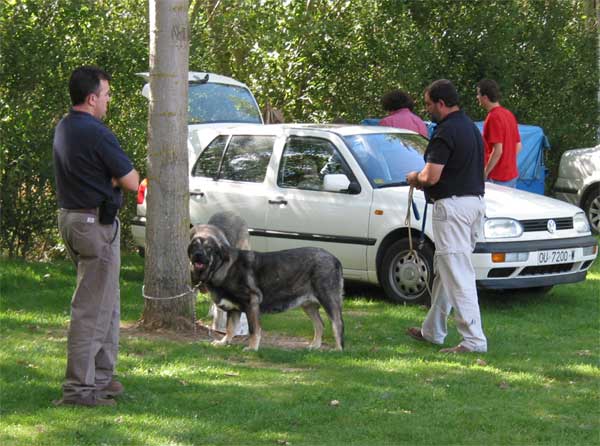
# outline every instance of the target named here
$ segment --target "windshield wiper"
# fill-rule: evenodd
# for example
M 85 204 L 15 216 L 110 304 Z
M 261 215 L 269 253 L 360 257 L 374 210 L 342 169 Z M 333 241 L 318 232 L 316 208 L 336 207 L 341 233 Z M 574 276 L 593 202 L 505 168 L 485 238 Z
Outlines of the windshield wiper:
M 408 186 L 409 184 L 405 181 L 400 181 L 396 182 L 392 182 L 380 185 L 379 186 L 378 188 L 397 187 L 400 186 Z

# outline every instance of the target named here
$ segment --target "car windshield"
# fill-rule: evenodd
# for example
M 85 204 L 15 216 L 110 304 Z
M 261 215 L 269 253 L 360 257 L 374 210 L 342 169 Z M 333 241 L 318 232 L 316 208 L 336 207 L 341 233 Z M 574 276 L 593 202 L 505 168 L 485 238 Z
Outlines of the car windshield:
M 344 139 L 346 143 L 374 188 L 379 188 L 405 184 L 407 174 L 412 171 L 420 171 L 425 165 L 423 155 L 427 146 L 427 140 L 419 135 L 414 135 L 394 133 L 381 133 L 377 134 L 364 134 L 345 136 Z
M 189 84 L 188 115 L 188 124 L 200 124 L 225 122 L 248 123 L 262 123 L 260 116 L 260 112 L 250 92 L 245 88 L 232 85 L 213 83 Z

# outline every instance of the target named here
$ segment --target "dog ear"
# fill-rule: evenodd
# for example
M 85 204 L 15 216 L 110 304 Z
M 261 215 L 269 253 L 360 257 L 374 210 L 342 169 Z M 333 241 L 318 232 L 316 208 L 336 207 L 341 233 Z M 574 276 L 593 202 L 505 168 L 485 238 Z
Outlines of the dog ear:
M 228 262 L 229 261 L 231 257 L 230 248 L 228 245 L 221 245 L 219 251 L 221 257 L 224 262 Z

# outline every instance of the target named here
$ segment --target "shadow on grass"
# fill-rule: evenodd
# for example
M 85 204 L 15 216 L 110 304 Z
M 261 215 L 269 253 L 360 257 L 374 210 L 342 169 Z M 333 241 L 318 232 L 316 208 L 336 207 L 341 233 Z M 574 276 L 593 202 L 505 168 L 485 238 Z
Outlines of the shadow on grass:
M 569 401 L 562 401 L 562 393 L 547 391 L 544 380 L 537 382 L 521 374 L 473 364 L 476 358 L 454 357 L 416 362 L 390 361 L 384 357 L 370 363 L 340 354 L 271 351 L 248 353 L 230 349 L 219 349 L 197 344 L 160 343 L 146 346 L 141 363 L 124 354 L 121 369 L 126 392 L 116 408 L 93 409 L 93 421 L 82 423 L 80 418 L 86 409 L 68 407 L 52 408 L 49 401 L 57 397 L 59 381 L 39 370 L 29 374 L 31 384 L 19 381 L 5 384 L 3 391 L 3 418 L 9 414 L 11 423 L 34 416 L 37 424 L 48 425 L 41 438 L 64 444 L 94 444 L 102 435 L 113 444 L 144 444 L 149 431 L 157 444 L 180 442 L 195 444 L 200 438 L 203 444 L 227 444 L 264 441 L 275 443 L 283 434 L 290 443 L 304 444 L 356 442 L 380 443 L 392 438 L 419 439 L 419 431 L 427 429 L 429 441 L 439 435 L 450 443 L 460 443 L 463 432 L 454 428 L 457 418 L 478 428 L 470 433 L 476 438 L 485 438 L 486 432 L 497 432 L 497 412 L 502 410 L 504 427 L 513 426 L 515 430 L 535 437 L 535 432 L 547 432 L 550 437 L 581 426 L 566 426 L 553 416 L 553 407 L 561 407 L 561 413 L 568 412 L 587 397 L 582 395 Z M 23 376 L 23 366 L 2 365 L 2 376 Z M 516 442 L 512 432 L 507 430 L 506 434 L 496 433 L 498 442 Z M 131 353 L 132 346 L 128 341 L 124 346 L 125 353 Z M 56 381 L 56 388 L 40 384 Z M 331 400 L 340 400 L 339 407 L 330 405 Z M 361 430 L 355 428 L 356 420 L 361 420 Z M 332 435 L 330 426 L 336 426 L 336 434 Z
M 37 263 L 14 259 L 2 259 L 2 312 L 29 312 L 64 317 L 68 317 L 71 299 L 76 283 L 76 273 L 75 268 L 69 260 L 59 260 L 52 262 Z M 122 257 L 121 282 L 122 318 L 139 317 L 144 304 L 141 295 L 141 285 L 143 281 L 143 260 L 132 255 Z

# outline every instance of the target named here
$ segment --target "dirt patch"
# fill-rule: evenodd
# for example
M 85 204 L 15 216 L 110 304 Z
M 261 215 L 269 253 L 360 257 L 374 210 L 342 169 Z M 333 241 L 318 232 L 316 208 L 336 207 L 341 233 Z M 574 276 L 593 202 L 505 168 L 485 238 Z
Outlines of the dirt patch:
M 161 329 L 150 331 L 141 328 L 136 324 L 121 324 L 121 337 L 166 340 L 191 343 L 192 342 L 205 342 L 209 343 L 222 337 L 223 333 L 217 332 L 211 329 L 207 322 L 200 320 L 195 323 L 195 331 L 186 331 L 178 332 Z M 262 347 L 271 347 L 289 350 L 299 350 L 307 348 L 311 339 L 289 336 L 263 330 L 260 345 Z M 233 345 L 247 345 L 248 340 L 248 336 L 236 336 L 233 340 Z M 323 344 L 321 350 L 332 350 L 330 346 Z

